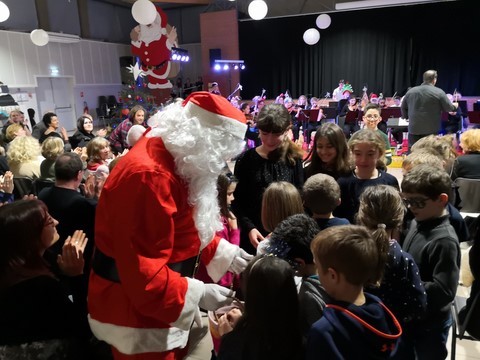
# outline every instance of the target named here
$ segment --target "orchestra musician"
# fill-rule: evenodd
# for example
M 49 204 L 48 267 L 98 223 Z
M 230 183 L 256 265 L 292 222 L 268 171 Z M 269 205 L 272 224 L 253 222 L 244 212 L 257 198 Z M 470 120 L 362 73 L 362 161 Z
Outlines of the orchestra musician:
M 351 136 L 350 135 L 361 129 L 358 124 L 359 108 L 359 101 L 353 93 L 349 96 L 347 104 L 345 104 L 339 115 L 341 117 L 345 117 L 345 122 L 343 128 L 343 130 L 347 139 Z

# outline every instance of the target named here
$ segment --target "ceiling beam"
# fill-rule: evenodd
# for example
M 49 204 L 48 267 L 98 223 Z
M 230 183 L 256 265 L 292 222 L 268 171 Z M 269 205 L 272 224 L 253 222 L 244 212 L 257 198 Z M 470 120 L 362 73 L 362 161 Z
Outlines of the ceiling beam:
M 155 0 L 151 0 L 153 3 L 158 4 L 178 4 L 199 5 L 208 5 L 214 1 L 215 0 L 167 0 L 163 1 Z M 127 3 L 133 4 L 137 0 L 122 0 Z

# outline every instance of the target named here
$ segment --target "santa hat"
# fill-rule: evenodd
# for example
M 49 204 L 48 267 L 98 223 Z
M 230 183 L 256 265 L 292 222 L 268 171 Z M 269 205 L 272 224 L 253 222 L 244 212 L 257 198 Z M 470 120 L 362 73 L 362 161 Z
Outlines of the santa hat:
M 159 24 L 161 29 L 161 33 L 164 35 L 168 34 L 167 33 L 166 27 L 167 25 L 168 19 L 167 15 L 160 6 L 156 6 L 157 13 L 158 13 L 157 15 L 159 19 Z
M 226 98 L 204 91 L 193 93 L 183 101 L 184 113 L 187 117 L 196 117 L 203 126 L 217 129 L 231 134 L 241 139 L 244 139 L 247 128 L 245 116 L 241 111 L 231 105 Z
M 373 92 L 370 96 L 370 99 L 373 99 L 378 98 L 378 95 L 374 93 Z
M 127 138 L 126 140 L 128 145 L 133 146 L 136 144 L 146 130 L 144 126 L 137 124 L 131 127 L 127 134 Z

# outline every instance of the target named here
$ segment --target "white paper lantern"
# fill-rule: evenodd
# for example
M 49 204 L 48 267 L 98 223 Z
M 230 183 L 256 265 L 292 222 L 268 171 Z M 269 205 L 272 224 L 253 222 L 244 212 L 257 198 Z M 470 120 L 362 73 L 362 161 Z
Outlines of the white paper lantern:
M 316 24 L 319 29 L 324 29 L 328 28 L 331 24 L 331 19 L 329 15 L 327 14 L 322 14 L 318 16 L 316 20 Z
M 4 22 L 5 21 L 9 18 L 10 14 L 10 13 L 9 9 L 7 5 L 1 1 L 0 2 L 0 22 Z
M 318 42 L 320 38 L 320 34 L 318 30 L 314 28 L 310 28 L 304 32 L 303 37 L 304 42 L 309 45 L 314 45 Z
M 268 7 L 264 0 L 254 0 L 249 4 L 248 8 L 248 12 L 251 18 L 255 20 L 260 20 L 266 17 L 268 11 Z
M 31 41 L 36 45 L 38 46 L 42 46 L 46 45 L 49 41 L 49 36 L 47 32 L 42 29 L 34 29 L 30 34 Z
M 153 23 L 157 15 L 157 12 L 155 6 L 151 1 L 147 0 L 137 0 L 132 7 L 132 15 L 135 20 L 140 24 L 144 25 L 148 25 Z

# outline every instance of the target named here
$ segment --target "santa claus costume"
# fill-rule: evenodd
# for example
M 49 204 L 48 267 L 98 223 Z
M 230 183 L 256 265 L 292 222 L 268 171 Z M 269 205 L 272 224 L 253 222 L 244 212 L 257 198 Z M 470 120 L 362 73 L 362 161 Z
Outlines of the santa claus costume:
M 136 28 L 139 33 L 138 40 L 131 40 L 131 48 L 132 54 L 139 57 L 142 63 L 142 69 L 148 76 L 149 81 L 148 86 L 151 89 L 165 89 L 173 87 L 172 83 L 166 78 L 169 76 L 171 66 L 170 61 L 170 53 L 172 48 L 175 44 L 173 40 L 167 36 L 167 16 L 161 8 L 157 7 L 157 15 L 153 24 L 147 25 L 140 25 Z
M 210 277 L 216 282 L 229 270 L 239 273 L 246 266 L 248 255 L 224 239 L 214 235 L 221 226 L 216 194 L 216 180 L 227 159 L 234 156 L 242 150 L 246 128 L 244 114 L 231 106 L 225 98 L 205 92 L 198 92 L 189 96 L 182 104 L 176 102 L 151 118 L 153 129 L 148 129 L 128 154 L 118 163 L 105 184 L 97 207 L 95 236 L 97 249 L 90 279 L 88 299 L 90 325 L 96 337 L 112 345 L 115 359 L 181 359 L 184 355 L 191 326 L 199 305 L 205 300 L 206 287 L 220 285 L 203 283 L 192 277 L 199 259 L 205 264 Z

